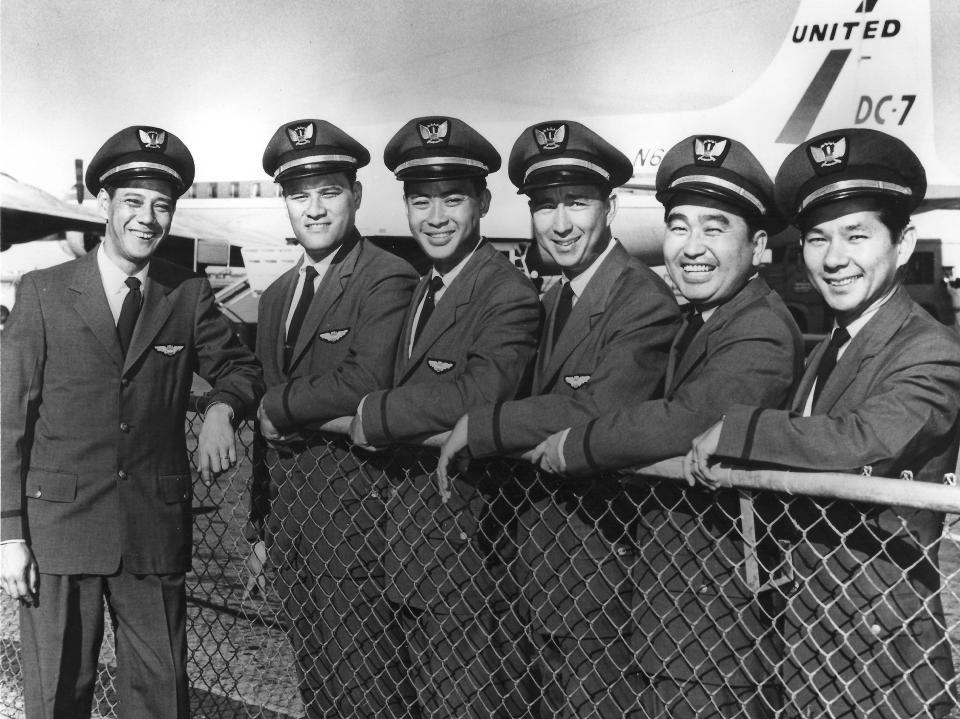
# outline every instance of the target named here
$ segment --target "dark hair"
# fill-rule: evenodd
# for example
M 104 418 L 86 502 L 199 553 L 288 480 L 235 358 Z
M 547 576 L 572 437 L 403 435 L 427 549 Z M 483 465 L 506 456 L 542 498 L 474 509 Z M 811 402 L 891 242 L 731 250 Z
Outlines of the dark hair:
M 473 189 L 475 195 L 479 197 L 487 188 L 487 183 L 486 176 L 478 175 L 459 178 L 450 178 L 453 179 L 464 179 L 469 181 Z M 403 183 L 403 191 L 405 196 L 410 195 L 410 185 L 427 181 L 425 180 L 405 180 Z
M 325 173 L 318 173 L 322 175 L 342 173 L 351 189 L 353 185 L 357 182 L 357 172 L 356 168 L 345 168 Z M 315 174 L 311 173 L 306 175 L 301 175 L 287 178 L 279 182 L 282 197 L 285 197 L 287 192 L 287 183 Z
M 897 202 L 893 202 L 877 211 L 878 219 L 889 230 L 892 240 L 895 244 L 899 242 L 903 232 L 910 223 L 910 214 L 908 208 L 901 203 Z

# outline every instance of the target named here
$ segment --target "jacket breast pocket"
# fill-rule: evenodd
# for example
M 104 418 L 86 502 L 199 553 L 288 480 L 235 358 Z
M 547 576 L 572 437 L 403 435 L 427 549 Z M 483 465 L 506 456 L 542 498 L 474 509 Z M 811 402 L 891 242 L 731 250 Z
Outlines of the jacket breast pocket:
M 191 476 L 188 474 L 173 474 L 159 476 L 159 489 L 160 499 L 165 503 L 169 504 L 187 502 L 191 500 L 192 484 Z
M 72 502 L 76 499 L 78 476 L 74 474 L 38 468 L 32 468 L 28 474 L 25 489 L 25 494 L 28 498 L 44 500 L 54 502 Z

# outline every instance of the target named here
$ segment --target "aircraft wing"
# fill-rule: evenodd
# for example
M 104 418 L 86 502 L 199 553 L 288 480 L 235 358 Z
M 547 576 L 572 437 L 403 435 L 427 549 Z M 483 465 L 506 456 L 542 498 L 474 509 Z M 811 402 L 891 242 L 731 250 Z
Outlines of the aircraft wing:
M 4 247 L 16 243 L 26 242 L 68 230 L 83 231 L 102 231 L 105 223 L 96 211 L 80 205 L 71 205 L 40 189 L 20 182 L 5 174 L 0 172 L 0 238 Z

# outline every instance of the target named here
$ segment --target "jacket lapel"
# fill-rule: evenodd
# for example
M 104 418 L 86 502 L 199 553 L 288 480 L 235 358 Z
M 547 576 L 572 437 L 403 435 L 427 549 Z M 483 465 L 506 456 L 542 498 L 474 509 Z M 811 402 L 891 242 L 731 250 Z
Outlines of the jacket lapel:
M 546 310 L 546 315 L 540 338 L 536 359 L 532 386 L 534 394 L 542 394 L 545 388 L 544 375 L 550 356 L 552 347 L 550 337 L 560 292 L 561 285 L 558 281 L 544 296 L 541 301 Z
M 611 290 L 617 279 L 621 274 L 629 257 L 621 245 L 617 244 L 598 268 L 574 306 L 557 342 L 548 352 L 539 386 L 541 390 L 553 381 L 564 363 L 577 347 L 585 341 L 590 331 L 603 315 Z M 556 307 L 556 300 L 551 308 L 550 319 L 552 323 Z M 545 334 L 551 334 L 549 325 Z
M 358 260 L 361 249 L 359 234 L 355 231 L 338 250 L 325 274 L 304 318 L 291 359 L 290 368 L 294 367 L 312 341 L 315 334 L 325 316 L 342 294 Z
M 488 243 L 482 242 L 462 270 L 455 278 L 450 286 L 445 289 L 421 335 L 417 340 L 401 375 L 396 378 L 398 382 L 405 380 L 407 375 L 420 363 L 426 353 L 455 322 L 461 307 L 470 303 L 473 297 L 480 269 L 493 258 L 495 251 Z M 418 302 L 423 295 L 417 292 Z M 430 282 L 428 273 L 425 284 Z
M 290 306 L 299 276 L 299 269 L 303 262 L 302 258 L 294 267 L 288 270 L 278 279 L 280 290 L 269 305 L 265 307 L 261 304 L 263 314 L 268 327 L 272 329 L 273 338 L 270 343 L 273 353 L 273 360 L 280 373 L 284 373 L 284 348 L 286 337 L 286 320 L 291 310 Z
M 398 380 L 403 376 L 409 365 L 408 350 L 413 331 L 413 323 L 417 308 L 427 291 L 431 275 L 429 272 L 420 278 L 413 294 L 413 298 L 406 314 L 400 342 L 397 350 L 394 368 L 394 377 Z
M 864 326 L 851 341 L 822 389 L 814 408 L 815 414 L 822 414 L 835 406 L 846 390 L 858 375 L 864 362 L 872 358 L 885 347 L 903 323 L 911 308 L 911 300 L 906 290 L 901 286 Z
M 148 272 L 149 283 L 144 296 L 143 303 L 123 366 L 124 374 L 128 371 L 146 350 L 173 310 L 173 303 L 168 297 L 174 286 L 158 263 L 151 263 Z
M 75 309 L 102 345 L 107 353 L 119 369 L 123 364 L 123 355 L 112 314 L 103 289 L 103 282 L 97 265 L 96 252 L 91 252 L 78 260 L 75 273 L 72 279 L 69 289 L 77 294 Z
M 665 385 L 670 395 L 675 389 L 703 359 L 706 354 L 710 336 L 722 328 L 731 319 L 737 316 L 743 308 L 770 291 L 769 287 L 762 278 L 756 277 L 748 282 L 735 296 L 716 309 L 690 343 L 679 362 L 676 355 L 677 343 L 691 320 L 690 314 L 685 318 L 681 328 L 673 340 L 669 359 Z

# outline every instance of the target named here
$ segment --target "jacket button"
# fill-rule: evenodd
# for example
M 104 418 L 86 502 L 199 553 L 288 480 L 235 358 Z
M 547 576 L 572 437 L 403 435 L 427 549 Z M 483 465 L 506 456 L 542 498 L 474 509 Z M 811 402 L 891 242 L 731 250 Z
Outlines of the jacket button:
M 870 627 L 870 631 L 875 635 L 879 635 L 881 633 L 882 629 L 880 625 L 878 624 L 874 624 Z
M 468 536 L 467 533 L 464 532 L 460 532 L 459 535 L 460 540 L 467 540 Z
M 119 470 L 117 474 L 119 480 L 126 480 L 128 476 L 126 472 L 123 470 Z
M 38 487 L 35 492 L 34 495 L 34 497 L 39 498 L 43 495 L 42 494 L 41 488 Z
M 705 583 L 700 585 L 697 591 L 701 594 L 705 594 L 709 592 L 709 588 L 707 584 Z
M 121 386 L 124 387 L 128 387 L 132 381 L 128 378 L 125 377 L 121 379 Z
M 627 548 L 620 546 L 618 547 L 617 547 L 615 551 L 618 556 L 625 556 L 628 552 Z
M 128 424 L 124 422 L 121 422 L 119 427 L 121 432 L 125 433 L 129 433 L 130 428 Z

